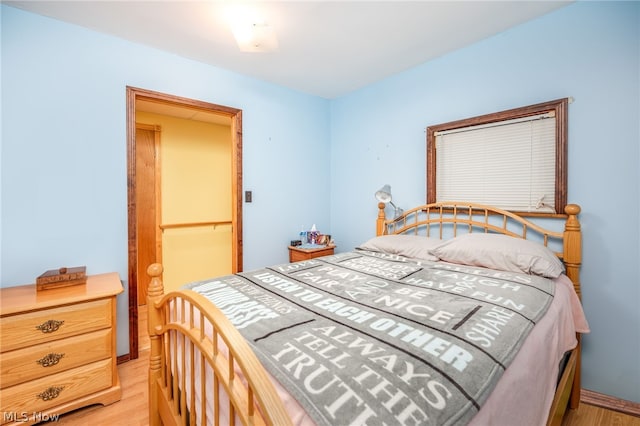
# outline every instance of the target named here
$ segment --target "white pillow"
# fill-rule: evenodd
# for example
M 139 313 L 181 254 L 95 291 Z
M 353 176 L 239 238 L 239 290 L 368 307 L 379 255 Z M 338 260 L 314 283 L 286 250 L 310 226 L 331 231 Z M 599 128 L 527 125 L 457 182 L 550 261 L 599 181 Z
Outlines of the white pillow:
M 362 244 L 358 248 L 365 250 L 380 252 L 402 256 L 415 259 L 437 261 L 436 257 L 430 254 L 430 250 L 438 246 L 442 241 L 437 239 L 416 235 L 396 234 L 398 235 L 386 235 L 375 237 Z
M 505 271 L 519 272 L 538 275 L 550 278 L 556 278 L 564 272 L 564 265 L 556 255 L 544 245 L 531 241 L 500 234 L 475 234 L 471 233 L 458 236 L 442 243 L 429 252 L 439 259 L 448 262 L 483 267 Z

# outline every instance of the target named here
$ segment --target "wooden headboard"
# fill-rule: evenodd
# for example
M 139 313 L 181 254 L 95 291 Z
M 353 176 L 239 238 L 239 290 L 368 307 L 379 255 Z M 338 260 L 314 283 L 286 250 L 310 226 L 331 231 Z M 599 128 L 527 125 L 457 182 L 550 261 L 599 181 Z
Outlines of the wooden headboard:
M 581 297 L 580 277 L 579 273 L 582 261 L 581 246 L 581 228 L 578 218 L 581 208 L 575 204 L 568 204 L 565 209 L 565 215 L 558 215 L 550 220 L 564 220 L 564 231 L 549 230 L 514 213 L 493 207 L 469 202 L 440 202 L 419 206 L 406 211 L 399 218 L 387 219 L 385 213 L 386 204 L 378 203 L 379 210 L 376 227 L 376 235 L 413 234 L 442 239 L 454 237 L 459 234 L 477 232 L 505 234 L 514 237 L 538 241 L 551 249 L 551 243 L 555 242 L 562 245 L 561 251 L 553 250 L 564 263 L 567 275 L 573 283 L 576 293 Z

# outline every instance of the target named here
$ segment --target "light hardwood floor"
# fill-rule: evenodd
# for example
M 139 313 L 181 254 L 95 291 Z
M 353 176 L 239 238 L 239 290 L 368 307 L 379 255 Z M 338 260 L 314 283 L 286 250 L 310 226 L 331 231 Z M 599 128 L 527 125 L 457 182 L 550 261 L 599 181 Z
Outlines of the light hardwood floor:
M 139 308 L 140 321 L 139 325 L 140 333 L 139 341 L 140 353 L 138 359 L 121 364 L 118 367 L 122 388 L 122 399 L 118 402 L 105 407 L 98 405 L 87 407 L 61 416 L 59 423 L 66 426 L 87 426 L 116 425 L 127 426 L 143 426 L 148 425 L 148 392 L 147 381 L 149 349 L 148 338 L 146 334 L 146 311 L 144 306 Z M 582 403 L 578 410 L 570 411 L 565 418 L 562 426 L 640 426 L 640 418 Z
M 640 426 L 640 417 L 631 416 L 616 411 L 603 409 L 589 404 L 582 403 L 577 410 L 569 412 L 563 422 L 563 426 Z

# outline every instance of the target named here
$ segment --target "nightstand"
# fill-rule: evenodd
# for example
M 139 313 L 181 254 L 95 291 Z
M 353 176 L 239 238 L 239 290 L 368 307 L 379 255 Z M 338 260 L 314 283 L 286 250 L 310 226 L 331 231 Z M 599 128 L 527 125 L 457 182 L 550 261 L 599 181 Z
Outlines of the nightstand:
M 302 248 L 298 246 L 289 246 L 289 262 L 295 262 L 320 257 L 334 254 L 335 245 L 330 245 L 314 248 Z
M 116 296 L 124 291 L 118 273 L 108 273 L 88 276 L 85 284 L 38 291 L 35 284 L 0 289 L 0 330 L 2 337 L 0 344 L 0 409 L 3 413 L 2 424 L 32 424 L 41 420 L 40 416 L 58 414 L 96 403 L 106 405 L 121 399 L 121 392 L 116 363 Z

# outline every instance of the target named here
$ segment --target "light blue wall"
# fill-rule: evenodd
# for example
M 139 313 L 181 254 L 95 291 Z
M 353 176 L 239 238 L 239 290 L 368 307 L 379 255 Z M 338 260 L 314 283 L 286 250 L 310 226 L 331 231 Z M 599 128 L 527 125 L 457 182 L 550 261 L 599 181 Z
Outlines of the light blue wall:
M 573 97 L 576 101 L 569 106 L 568 200 L 581 205 L 584 254 L 582 276 L 584 306 L 592 332 L 584 338 L 582 387 L 640 403 L 640 232 L 639 228 L 640 100 L 640 2 L 580 2 L 469 47 L 419 66 L 332 102 L 331 127 L 332 131 L 331 180 L 332 230 L 342 249 L 347 249 L 370 237 L 374 230 L 374 221 L 361 221 L 363 217 L 375 218 L 377 210 L 374 192 L 385 183 L 391 184 L 396 205 L 410 207 L 425 201 L 426 185 L 426 126 L 566 97 Z
M 329 229 L 329 101 L 300 93 L 186 59 L 2 5 L 2 209 L 1 213 L 2 251 L 0 282 L 5 286 L 29 283 L 46 270 L 64 266 L 86 265 L 88 274 L 117 271 L 123 280 L 127 279 L 126 85 L 243 109 L 243 167 L 244 189 L 253 191 L 253 203 L 244 203 L 244 267 L 248 269 L 288 261 L 288 242 L 299 233 L 301 225 L 311 226 L 314 221 L 321 231 Z M 118 354 L 128 353 L 128 294 L 118 297 Z M 301 171 L 305 161 L 313 170 Z
M 133 86 L 235 107 L 244 111 L 244 189 L 254 190 L 254 203 L 244 205 L 244 252 L 246 269 L 287 260 L 286 245 L 302 225 L 315 224 L 335 235 L 340 250 L 348 250 L 373 235 L 377 210 L 373 192 L 385 183 L 391 183 L 395 201 L 405 208 L 425 201 L 425 126 L 568 96 L 575 98 L 569 109 L 569 201 L 581 204 L 584 241 L 583 296 L 592 333 L 584 338 L 583 387 L 640 403 L 640 311 L 636 308 L 640 299 L 640 151 L 640 11 L 639 3 L 580 2 L 454 53 L 445 56 L 334 101 L 326 101 L 141 46 L 3 6 L 2 13 L 2 165 L 0 277 L 3 286 L 33 281 L 42 271 L 66 264 L 86 264 L 92 272 L 115 271 L 127 278 L 125 86 Z M 126 296 L 119 297 L 119 330 L 126 329 Z M 314 169 L 294 175 L 289 171 L 307 160 Z M 126 352 L 126 333 L 119 333 L 119 353 Z

